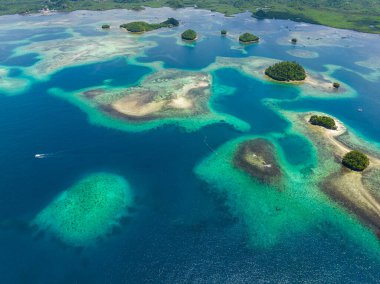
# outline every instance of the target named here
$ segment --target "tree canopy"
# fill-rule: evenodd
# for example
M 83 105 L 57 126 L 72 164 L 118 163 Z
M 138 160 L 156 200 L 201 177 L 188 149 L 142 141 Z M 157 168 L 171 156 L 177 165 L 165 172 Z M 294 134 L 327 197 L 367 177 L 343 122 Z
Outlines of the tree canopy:
M 369 160 L 367 156 L 364 154 L 358 151 L 355 150 L 348 153 L 343 157 L 342 164 L 346 167 L 352 170 L 357 171 L 362 171 L 367 168 L 369 164 Z
M 259 41 L 259 37 L 256 36 L 250 33 L 245 33 L 239 36 L 239 41 L 245 43 L 257 42 Z
M 177 27 L 175 26 L 179 26 L 179 21 L 177 19 L 170 17 L 172 18 L 169 18 L 165 21 L 160 24 L 162 25 L 173 26 Z
M 120 28 L 124 28 L 130 32 L 134 32 L 138 33 L 150 31 L 161 28 L 166 27 L 170 27 L 177 26 L 179 25 L 179 21 L 173 18 L 169 18 L 165 21 L 160 23 L 149 23 L 142 21 L 137 21 L 124 24 L 120 25 Z
M 306 73 L 303 67 L 299 64 L 295 62 L 285 61 L 274 64 L 265 70 L 265 74 L 271 78 L 278 81 L 300 81 L 305 80 L 306 76 Z
M 326 116 L 324 116 L 312 115 L 309 120 L 309 121 L 311 124 L 320 126 L 324 127 L 328 129 L 333 129 L 333 130 L 337 129 L 337 127 L 334 119 L 330 117 Z
M 197 34 L 194 30 L 190 29 L 189 29 L 185 31 L 181 34 L 181 38 L 185 40 L 195 40 L 197 38 Z

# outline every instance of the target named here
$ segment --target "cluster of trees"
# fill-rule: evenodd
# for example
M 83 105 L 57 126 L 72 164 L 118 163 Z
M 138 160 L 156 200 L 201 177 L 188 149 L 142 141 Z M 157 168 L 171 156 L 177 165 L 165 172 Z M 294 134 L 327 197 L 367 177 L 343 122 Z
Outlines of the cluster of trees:
M 338 89 L 340 86 L 340 84 L 338 82 L 334 82 L 333 85 L 334 88 Z
M 368 167 L 369 165 L 369 161 L 368 157 L 364 154 L 358 151 L 355 150 L 348 153 L 343 157 L 342 164 L 346 167 L 352 170 L 357 171 L 362 171 Z
M 190 29 L 189 29 L 185 31 L 181 34 L 181 38 L 184 40 L 195 40 L 197 38 L 197 34 L 194 30 Z
M 326 116 L 324 116 L 312 115 L 309 120 L 309 121 L 311 124 L 320 126 L 324 127 L 328 129 L 336 130 L 337 128 L 335 121 L 333 118 Z
M 278 81 L 300 81 L 305 80 L 306 76 L 306 73 L 303 67 L 299 64 L 295 62 L 285 61 L 274 64 L 265 70 L 265 74 L 271 78 Z
M 102 27 L 102 29 L 109 29 L 110 27 L 110 25 L 108 24 L 103 24 Z
M 179 21 L 173 18 L 169 18 L 165 21 L 157 24 L 158 23 L 153 23 L 153 24 L 142 21 L 140 21 L 132 22 L 120 25 L 120 28 L 124 28 L 130 32 L 146 32 L 165 27 L 170 27 L 177 26 L 179 25 Z
M 245 33 L 239 36 L 239 41 L 243 43 L 248 43 L 257 42 L 259 41 L 259 37 L 256 36 L 250 33 Z

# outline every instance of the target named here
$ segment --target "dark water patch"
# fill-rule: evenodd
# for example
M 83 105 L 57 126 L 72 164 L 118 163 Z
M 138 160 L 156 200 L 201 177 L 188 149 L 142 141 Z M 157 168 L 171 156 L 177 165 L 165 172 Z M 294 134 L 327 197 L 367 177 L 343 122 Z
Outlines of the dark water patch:
M 2 65 L 9 66 L 29 67 L 31 66 L 38 62 L 40 59 L 37 57 L 40 56 L 36 53 L 28 53 L 30 54 L 26 54 L 18 56 L 11 57 L 4 61 Z
M 52 75 L 51 79 L 48 83 L 49 87 L 61 88 L 65 91 L 72 91 L 93 86 L 98 86 L 103 84 L 105 80 L 109 80 L 106 85 L 115 86 L 124 86 L 136 83 L 141 78 L 151 72 L 150 68 L 128 64 L 126 58 L 120 57 L 115 59 L 101 63 L 90 64 L 67 68 Z
M 244 76 L 236 70 L 232 69 L 222 69 L 215 72 L 217 82 L 231 87 L 236 88 L 234 94 L 217 98 L 214 102 L 213 107 L 219 111 L 235 116 L 249 123 L 252 127 L 251 132 L 257 134 L 272 132 L 280 132 L 284 130 L 288 124 L 286 121 L 271 110 L 266 107 L 261 101 L 265 98 L 290 99 L 297 96 L 297 90 L 291 87 L 278 84 L 266 84 L 255 79 Z
M 8 77 L 11 77 L 12 78 L 20 76 L 22 74 L 22 70 L 18 68 L 12 68 L 8 70 Z
M 13 52 L 13 50 L 17 48 L 18 47 L 25 45 L 27 43 L 23 43 L 11 44 L 3 43 L 0 47 L 0 64 L 3 64 L 8 58 L 12 56 Z
M 301 165 L 310 162 L 312 159 L 311 147 L 310 143 L 300 136 L 294 135 L 288 135 L 278 139 L 279 144 L 283 150 L 286 158 L 289 163 L 293 165 Z

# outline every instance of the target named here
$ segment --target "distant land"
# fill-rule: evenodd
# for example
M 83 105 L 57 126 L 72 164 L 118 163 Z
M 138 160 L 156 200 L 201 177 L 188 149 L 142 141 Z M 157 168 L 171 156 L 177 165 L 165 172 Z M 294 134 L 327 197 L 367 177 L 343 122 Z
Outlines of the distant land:
M 166 6 L 174 8 L 192 7 L 214 11 L 222 13 L 228 16 L 241 12 L 248 11 L 252 12 L 254 17 L 261 18 L 267 18 L 286 19 L 329 26 L 339 28 L 349 29 L 363 32 L 380 34 L 380 1 L 374 0 L 349 1 L 343 0 L 296 0 L 292 1 L 286 0 L 199 0 L 192 1 L 184 0 L 158 0 L 154 1 L 132 0 L 105 0 L 99 1 L 85 0 L 0 0 L 0 15 L 37 12 L 43 8 L 47 8 L 62 11 L 87 10 L 128 9 L 140 10 L 144 7 L 162 7 Z

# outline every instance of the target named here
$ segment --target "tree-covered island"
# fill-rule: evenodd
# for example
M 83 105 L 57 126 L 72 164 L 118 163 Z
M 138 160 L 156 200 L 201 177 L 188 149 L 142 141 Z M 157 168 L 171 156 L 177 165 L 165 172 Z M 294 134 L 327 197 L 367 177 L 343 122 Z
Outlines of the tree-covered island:
M 306 79 L 306 73 L 304 68 L 299 64 L 295 62 L 288 61 L 284 61 L 282 62 L 276 63 L 265 70 L 265 74 L 271 78 L 278 81 L 302 81 Z
M 110 25 L 108 24 L 103 24 L 102 27 L 102 29 L 110 29 Z
M 309 120 L 309 121 L 312 125 L 316 125 L 321 126 L 328 129 L 336 130 L 337 128 L 335 121 L 333 118 L 326 116 L 324 116 L 312 115 Z
M 175 27 L 179 25 L 179 21 L 173 18 L 168 18 L 167 20 L 160 23 L 149 23 L 142 21 L 137 21 L 124 24 L 120 25 L 120 28 L 123 28 L 130 32 L 135 33 L 141 33 L 150 31 L 162 28 L 166 28 Z
M 334 88 L 336 89 L 340 88 L 340 83 L 336 82 L 334 82 L 333 85 Z
M 185 31 L 181 34 L 181 38 L 184 40 L 192 41 L 197 39 L 197 34 L 194 30 L 190 29 L 189 29 Z
M 368 167 L 369 165 L 369 158 L 364 154 L 358 151 L 354 150 L 355 151 L 351 151 L 344 156 L 342 162 L 343 165 L 348 168 L 355 171 L 362 171 Z
M 239 36 L 239 41 L 242 43 L 247 44 L 251 43 L 255 43 L 259 41 L 259 37 L 256 36 L 250 33 L 245 33 Z

